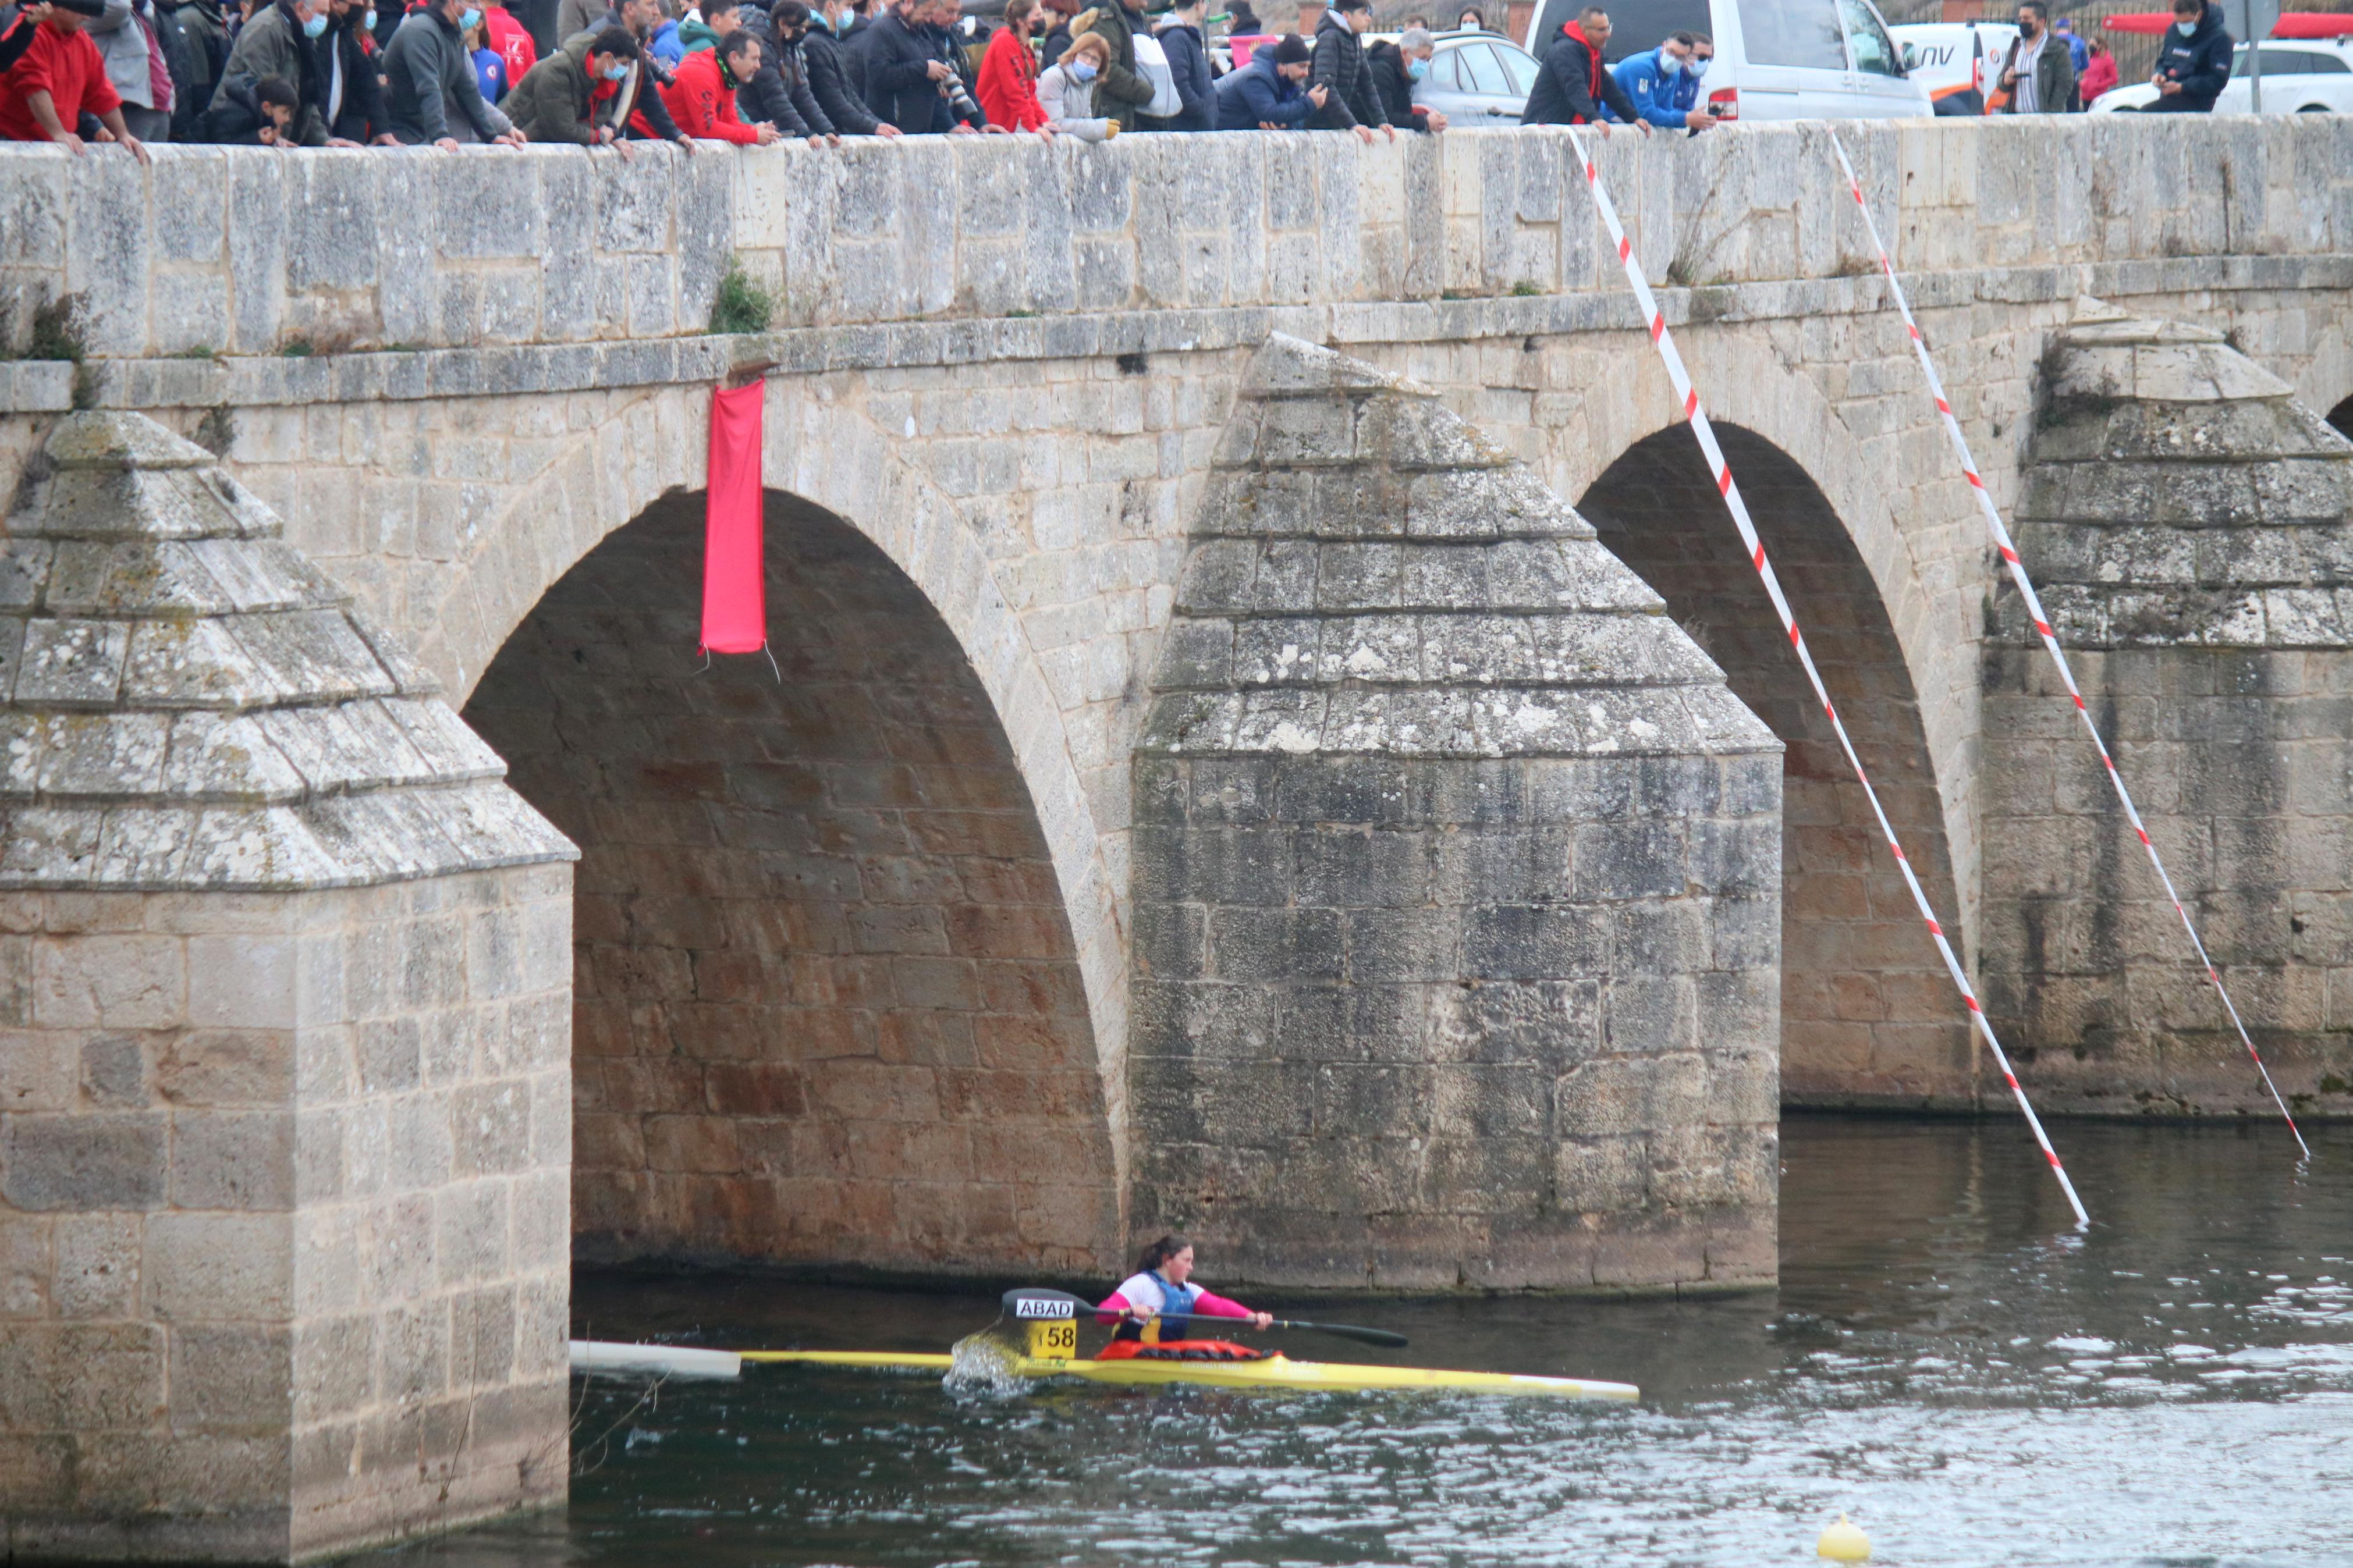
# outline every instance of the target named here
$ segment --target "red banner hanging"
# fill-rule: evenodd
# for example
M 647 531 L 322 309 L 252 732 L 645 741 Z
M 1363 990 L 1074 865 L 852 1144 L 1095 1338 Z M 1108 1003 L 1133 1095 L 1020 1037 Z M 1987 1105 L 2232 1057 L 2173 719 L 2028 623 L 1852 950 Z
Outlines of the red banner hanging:
M 704 652 L 744 655 L 758 651 L 765 645 L 763 503 L 763 416 L 765 382 L 755 381 L 743 387 L 714 390 L 710 422 L 703 608 L 701 642 Z

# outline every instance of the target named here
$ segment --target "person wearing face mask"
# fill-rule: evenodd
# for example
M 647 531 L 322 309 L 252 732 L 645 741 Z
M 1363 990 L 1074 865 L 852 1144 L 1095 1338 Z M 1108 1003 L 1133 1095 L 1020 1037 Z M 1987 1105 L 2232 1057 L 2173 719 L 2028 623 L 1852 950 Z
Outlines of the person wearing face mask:
M 1212 75 L 1202 29 L 1208 0 L 1177 0 L 1154 34 L 1163 49 L 1181 103 L 1176 114 L 1159 118 L 1138 116 L 1138 129 L 1154 131 L 1202 132 L 1215 130 L 1216 113 Z
M 344 147 L 370 144 L 396 147 L 399 142 L 391 132 L 375 54 L 370 48 L 377 14 L 370 0 L 329 0 L 327 31 L 317 42 L 322 96 L 320 115 L 327 129 L 327 146 Z
M 1039 71 L 1028 40 L 1043 17 L 1038 0 L 1007 0 L 1003 25 L 987 45 L 974 93 L 992 122 L 1019 131 L 1042 131 L 1050 137 L 1047 115 L 1038 97 L 1034 84 Z
M 1297 35 L 1285 35 L 1272 45 L 1253 48 L 1248 64 L 1226 75 L 1216 83 L 1219 131 L 1302 130 L 1312 112 L 1321 108 L 1328 96 L 1326 89 L 1307 87 L 1313 51 Z
M 812 27 L 812 16 L 803 0 L 777 0 L 767 17 L 766 32 L 759 33 L 756 12 L 723 8 L 718 15 L 741 19 L 730 31 L 754 31 L 763 42 L 758 67 L 736 94 L 739 115 L 746 123 L 772 123 L 782 135 L 807 138 L 812 145 L 839 145 L 839 136 L 810 90 L 803 43 Z M 727 6 L 731 0 L 706 0 L 706 16 L 712 5 Z
M 1038 82 L 1038 97 L 1053 131 L 1087 142 L 1102 142 L 1116 136 L 1121 129 L 1115 120 L 1093 114 L 1093 90 L 1110 57 L 1111 45 L 1098 34 L 1083 31 L 1060 60 L 1041 73 Z
M 1427 79 L 1435 52 L 1434 38 L 1425 27 L 1409 27 L 1395 43 L 1375 42 L 1366 51 L 1372 79 L 1391 125 L 1429 132 L 1443 132 L 1447 123 L 1443 114 L 1413 102 L 1414 85 Z
M 2015 14 L 2019 35 L 2010 43 L 1999 75 L 1999 88 L 2009 95 L 2000 111 L 2012 114 L 2059 113 L 2070 110 L 2075 97 L 2075 75 L 2070 52 L 2051 29 L 2044 0 L 2021 0 Z
M 690 156 L 695 146 L 672 121 L 659 89 L 671 80 L 670 71 L 651 52 L 649 40 L 663 14 L 658 0 L 615 0 L 615 5 L 586 34 L 599 33 L 611 26 L 622 26 L 639 45 L 639 54 L 617 83 L 598 83 L 598 119 L 617 128 L 625 138 L 670 141 Z M 580 39 L 577 35 L 565 43 L 568 49 Z
M 1654 50 L 1628 57 L 1610 69 L 1616 82 L 1633 105 L 1641 121 L 1665 129 L 1685 129 L 1695 134 L 1715 125 L 1715 118 L 1697 104 L 1706 64 L 1713 53 L 1712 43 L 1704 34 L 1679 30 Z
M 477 0 L 440 0 L 413 9 L 403 20 L 383 58 L 383 73 L 388 84 L 386 109 L 391 132 L 403 145 L 430 144 L 453 152 L 465 141 L 519 147 L 523 141 L 503 111 L 483 100 L 465 38 L 466 30 L 480 25 L 481 12 Z
M 332 26 L 328 0 L 278 0 L 256 12 L 238 30 L 207 109 L 204 133 L 208 140 L 237 144 L 254 141 L 264 118 L 255 91 L 260 80 L 274 76 L 296 87 L 301 107 L 290 126 L 286 140 L 302 146 L 323 146 L 332 133 L 325 114 L 327 93 L 322 49 L 318 46 Z
M 562 47 L 536 64 L 512 89 L 504 107 L 515 125 L 531 142 L 589 147 L 608 144 L 619 134 L 612 125 L 595 122 L 595 87 L 600 82 L 618 84 L 639 54 L 637 44 L 626 29 L 615 27 L 589 36 L 578 52 Z
M 838 32 L 811 26 L 803 29 L 797 42 L 810 96 L 831 132 L 840 135 L 875 135 L 889 140 L 902 134 L 897 125 L 879 119 L 867 108 L 860 94 L 850 85 L 846 57 L 848 51 Z M 771 19 L 780 15 L 790 0 L 779 0 Z M 840 15 L 855 15 L 845 10 Z
M 2151 79 L 2160 96 L 2142 108 L 2142 113 L 2209 112 L 2228 79 L 2234 58 L 2234 41 L 2223 25 L 2221 9 L 2201 0 L 2175 0 L 2172 8 L 2173 26 L 2165 36 Z

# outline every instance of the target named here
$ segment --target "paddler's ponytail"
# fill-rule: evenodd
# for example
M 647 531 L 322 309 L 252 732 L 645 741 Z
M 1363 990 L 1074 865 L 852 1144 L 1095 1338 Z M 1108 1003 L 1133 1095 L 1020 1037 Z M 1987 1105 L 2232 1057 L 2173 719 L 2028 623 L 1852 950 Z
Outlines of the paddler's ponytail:
M 1169 1233 L 1148 1245 L 1143 1252 L 1137 1271 L 1141 1273 L 1154 1273 L 1167 1260 L 1191 1247 L 1193 1244 L 1182 1233 Z

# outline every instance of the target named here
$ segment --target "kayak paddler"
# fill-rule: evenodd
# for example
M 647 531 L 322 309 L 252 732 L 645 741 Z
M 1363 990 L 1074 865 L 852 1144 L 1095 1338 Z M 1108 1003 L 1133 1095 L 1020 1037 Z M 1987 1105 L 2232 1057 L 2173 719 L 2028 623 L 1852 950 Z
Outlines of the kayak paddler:
M 1097 1359 L 1111 1360 L 1145 1356 L 1155 1359 L 1257 1359 L 1267 1352 L 1198 1335 L 1198 1317 L 1230 1318 L 1265 1331 L 1273 1321 L 1271 1313 L 1256 1311 L 1189 1282 L 1196 1258 L 1193 1244 L 1181 1234 L 1166 1234 L 1144 1249 L 1137 1270 L 1097 1307 L 1098 1321 L 1117 1324 L 1113 1341 Z M 1173 1320 L 1165 1337 L 1160 1320 L 1165 1315 Z

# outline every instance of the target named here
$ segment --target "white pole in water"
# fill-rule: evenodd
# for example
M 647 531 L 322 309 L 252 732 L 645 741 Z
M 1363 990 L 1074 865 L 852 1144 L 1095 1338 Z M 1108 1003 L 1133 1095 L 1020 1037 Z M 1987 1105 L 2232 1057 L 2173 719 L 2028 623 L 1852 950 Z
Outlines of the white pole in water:
M 1995 542 L 2106 773 L 2129 826 L 2138 837 L 2189 942 L 2194 953 L 2305 1158 L 2311 1153 L 2250 1035 L 2172 880 L 2079 689 L 2070 665 L 2006 526 L 1978 471 L 1883 240 L 1840 138 L 1830 132 L 1833 150 L 1880 259 L 1883 273 L 1906 329 L 1929 391 Z
M 1880 828 L 1920 914 L 1976 1028 L 1993 1057 L 2082 1229 L 2088 1226 L 2088 1215 L 2016 1076 L 1922 887 L 1821 679 L 1688 374 L 1582 136 L 1573 127 L 1567 132 L 1596 205 L 1672 385 L 1681 412 L 1692 428 L 1744 546 L 1846 757 L 1865 792 Z
M 685 1378 L 735 1379 L 741 1374 L 742 1358 L 734 1352 L 656 1345 L 569 1341 L 570 1367 L 575 1373 L 602 1372 L 649 1373 Z

